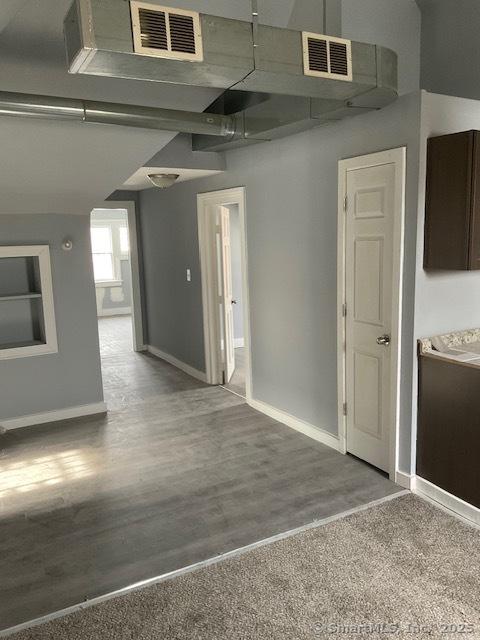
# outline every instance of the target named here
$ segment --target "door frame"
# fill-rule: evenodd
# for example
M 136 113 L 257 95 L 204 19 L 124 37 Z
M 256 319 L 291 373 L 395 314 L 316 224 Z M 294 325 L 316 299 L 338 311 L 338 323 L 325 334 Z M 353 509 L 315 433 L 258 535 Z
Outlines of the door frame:
M 92 211 L 96 209 L 123 209 L 127 211 L 127 216 L 130 246 L 130 260 L 132 291 L 132 321 L 133 351 L 138 352 L 147 351 L 144 338 L 144 326 L 142 296 L 140 269 L 139 243 L 138 234 L 136 201 L 117 201 L 111 200 L 103 202 L 100 206 L 94 207 Z
M 242 282 L 245 354 L 246 390 L 246 396 L 247 402 L 252 397 L 250 313 L 248 277 L 248 259 L 246 221 L 246 187 L 237 187 L 229 189 L 197 194 L 197 206 L 202 294 L 206 373 L 207 384 L 218 385 L 223 384 L 219 355 L 219 348 L 220 342 L 217 298 L 215 289 L 216 277 L 216 250 L 213 233 L 211 233 L 211 208 L 217 206 L 239 204 L 239 213 L 242 265 Z
M 339 161 L 338 194 L 338 253 L 337 276 L 338 287 L 337 308 L 337 360 L 338 382 L 338 418 L 340 449 L 345 455 L 348 449 L 347 436 L 347 419 L 343 412 L 346 401 L 346 318 L 344 314 L 346 297 L 346 216 L 348 211 L 347 194 L 347 175 L 349 171 L 391 163 L 396 164 L 395 181 L 395 213 L 393 231 L 392 319 L 391 331 L 392 343 L 391 370 L 391 401 L 390 405 L 392 432 L 389 438 L 389 477 L 395 482 L 398 469 L 398 451 L 400 408 L 400 374 L 401 358 L 403 278 L 404 242 L 406 184 L 406 147 L 398 148 Z

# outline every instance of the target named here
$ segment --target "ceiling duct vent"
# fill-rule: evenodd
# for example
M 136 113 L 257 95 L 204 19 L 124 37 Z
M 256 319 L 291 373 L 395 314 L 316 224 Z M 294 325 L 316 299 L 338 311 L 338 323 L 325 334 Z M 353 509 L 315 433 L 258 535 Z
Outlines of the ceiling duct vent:
M 352 81 L 352 50 L 351 41 L 343 39 L 311 33 L 303 32 L 304 71 L 305 75 L 319 77 L 348 81 Z
M 203 58 L 203 52 L 200 17 L 197 12 L 174 9 L 153 4 L 134 0 L 130 3 L 131 9 L 134 47 L 134 53 L 172 59 L 201 62 Z

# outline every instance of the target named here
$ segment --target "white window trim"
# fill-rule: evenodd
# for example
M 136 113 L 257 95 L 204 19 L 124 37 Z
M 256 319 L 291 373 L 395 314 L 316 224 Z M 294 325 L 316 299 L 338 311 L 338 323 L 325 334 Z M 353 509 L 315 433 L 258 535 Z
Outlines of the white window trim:
M 35 245 L 31 246 L 6 246 L 0 247 L 0 258 L 34 257 L 38 258 L 39 264 L 39 273 L 42 297 L 41 297 L 44 321 L 45 339 L 44 344 L 0 349 L 0 360 L 14 359 L 35 356 L 57 353 L 58 349 L 53 290 L 51 265 L 50 250 L 47 245 Z

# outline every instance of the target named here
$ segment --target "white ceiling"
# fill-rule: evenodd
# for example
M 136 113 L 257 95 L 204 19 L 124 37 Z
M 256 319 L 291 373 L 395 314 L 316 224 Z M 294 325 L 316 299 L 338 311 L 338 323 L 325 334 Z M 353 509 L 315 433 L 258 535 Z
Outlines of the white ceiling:
M 166 167 L 160 168 L 156 167 L 143 167 L 137 170 L 122 186 L 123 189 L 136 191 L 151 188 L 155 188 L 147 176 L 150 174 L 178 174 L 179 176 L 177 183 L 196 179 L 218 174 L 223 172 L 217 170 L 195 169 L 190 169 Z

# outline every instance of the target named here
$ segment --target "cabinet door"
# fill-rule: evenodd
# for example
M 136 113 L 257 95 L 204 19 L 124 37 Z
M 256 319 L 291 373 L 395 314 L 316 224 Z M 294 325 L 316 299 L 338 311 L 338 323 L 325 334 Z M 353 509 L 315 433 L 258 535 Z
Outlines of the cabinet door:
M 472 271 L 480 269 L 480 132 L 476 131 L 473 138 L 473 159 L 472 182 L 471 211 L 470 239 L 469 256 L 469 267 Z
M 427 174 L 424 269 L 467 270 L 471 268 L 471 238 L 470 231 L 472 208 L 472 175 L 475 132 L 471 131 L 457 134 L 431 138 L 428 142 Z

